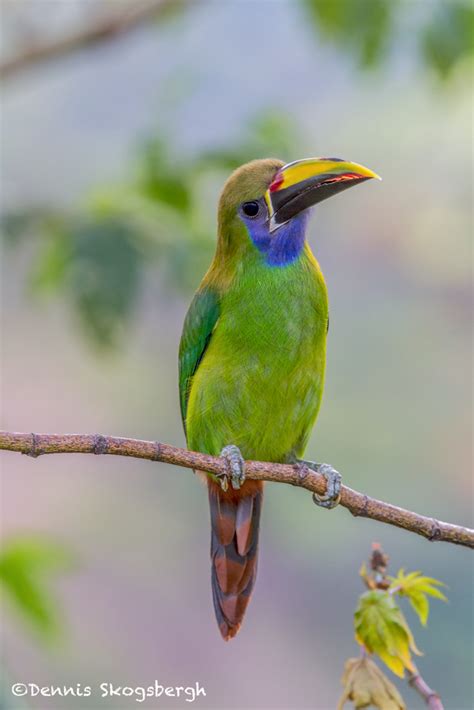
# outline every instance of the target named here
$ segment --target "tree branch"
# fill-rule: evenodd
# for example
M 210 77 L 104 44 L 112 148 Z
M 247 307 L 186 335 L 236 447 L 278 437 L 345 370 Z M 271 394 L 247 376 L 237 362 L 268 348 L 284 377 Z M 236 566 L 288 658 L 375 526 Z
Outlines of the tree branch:
M 178 4 L 177 0 L 148 0 L 140 2 L 136 2 L 121 12 L 114 12 L 79 30 L 64 37 L 43 43 L 33 44 L 0 64 L 0 78 L 7 78 L 20 71 L 38 63 L 72 53 L 79 50 L 106 40 L 111 40 L 156 17 L 161 11 L 165 11 Z
M 179 448 L 157 442 L 101 435 L 53 434 L 35 434 L 8 432 L 0 432 L 0 450 L 15 451 L 34 457 L 46 454 L 68 453 L 103 454 L 133 457 L 166 463 L 204 471 L 219 476 L 227 475 L 226 462 L 221 458 Z M 439 521 L 369 497 L 346 486 L 342 486 L 340 504 L 356 516 L 365 517 L 395 526 L 420 535 L 431 541 L 443 541 L 474 548 L 474 529 Z M 322 495 L 326 488 L 325 478 L 304 466 L 248 461 L 245 466 L 246 478 L 291 484 Z

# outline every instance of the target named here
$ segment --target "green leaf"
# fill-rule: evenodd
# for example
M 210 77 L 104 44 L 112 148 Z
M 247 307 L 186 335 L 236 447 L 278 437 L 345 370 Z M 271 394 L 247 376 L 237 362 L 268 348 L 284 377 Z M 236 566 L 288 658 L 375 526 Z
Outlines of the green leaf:
M 0 553 L 0 588 L 23 619 L 39 634 L 46 640 L 51 640 L 58 635 L 60 625 L 58 607 L 51 589 L 52 578 L 71 567 L 71 558 L 64 548 L 51 541 L 35 537 L 14 538 L 7 542 Z
M 429 603 L 427 598 L 425 594 L 418 592 L 412 591 L 409 597 L 410 603 L 414 610 L 417 614 L 422 625 L 426 625 L 429 613 Z
M 414 667 L 411 657 L 411 652 L 420 654 L 408 625 L 402 613 L 391 594 L 383 590 L 371 590 L 362 595 L 354 615 L 354 621 L 355 633 L 357 641 L 366 648 L 369 653 L 377 654 L 384 663 L 396 674 L 403 678 L 405 668 L 413 672 Z
M 429 614 L 429 604 L 428 597 L 436 598 L 447 602 L 446 596 L 437 588 L 444 585 L 441 581 L 428 577 L 424 576 L 417 570 L 406 575 L 402 567 L 395 578 L 391 578 L 390 590 L 408 598 L 411 605 L 418 616 L 422 625 L 426 625 Z

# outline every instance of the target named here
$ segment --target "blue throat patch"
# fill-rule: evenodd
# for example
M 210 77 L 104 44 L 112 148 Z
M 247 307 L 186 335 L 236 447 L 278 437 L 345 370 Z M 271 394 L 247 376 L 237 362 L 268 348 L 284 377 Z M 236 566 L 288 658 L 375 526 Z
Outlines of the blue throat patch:
M 288 223 L 283 225 L 270 235 L 267 223 L 247 222 L 247 227 L 252 241 L 261 253 L 265 255 L 265 261 L 269 266 L 278 267 L 282 267 L 290 264 L 298 258 L 304 246 L 307 221 L 308 215 L 306 211 L 292 218 Z

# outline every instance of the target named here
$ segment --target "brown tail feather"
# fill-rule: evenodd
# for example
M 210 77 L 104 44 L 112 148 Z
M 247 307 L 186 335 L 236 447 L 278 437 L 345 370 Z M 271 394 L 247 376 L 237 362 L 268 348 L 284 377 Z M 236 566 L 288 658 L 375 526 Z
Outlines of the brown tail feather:
M 263 486 L 261 482 L 247 481 L 241 490 L 237 491 L 230 489 L 224 493 L 218 485 L 209 479 L 208 484 L 212 534 L 211 539 L 212 588 L 214 607 L 219 629 L 224 639 L 228 640 L 236 635 L 240 628 L 251 594 L 256 579 L 259 523 L 263 494 Z

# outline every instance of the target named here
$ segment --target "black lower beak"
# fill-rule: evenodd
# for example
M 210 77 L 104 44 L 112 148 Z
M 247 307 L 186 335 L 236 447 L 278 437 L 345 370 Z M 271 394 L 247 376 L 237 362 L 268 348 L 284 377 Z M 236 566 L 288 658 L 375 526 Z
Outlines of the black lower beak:
M 270 232 L 274 230 L 308 208 L 353 186 L 374 178 L 380 179 L 373 171 L 358 164 L 333 158 L 316 158 L 297 161 L 284 166 L 276 175 L 265 196 L 270 218 Z

